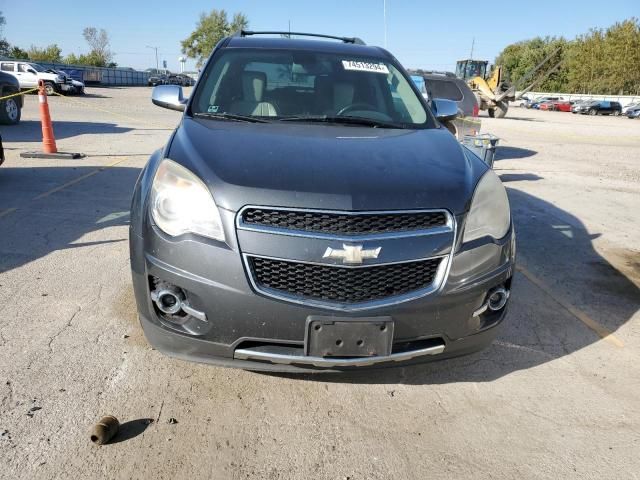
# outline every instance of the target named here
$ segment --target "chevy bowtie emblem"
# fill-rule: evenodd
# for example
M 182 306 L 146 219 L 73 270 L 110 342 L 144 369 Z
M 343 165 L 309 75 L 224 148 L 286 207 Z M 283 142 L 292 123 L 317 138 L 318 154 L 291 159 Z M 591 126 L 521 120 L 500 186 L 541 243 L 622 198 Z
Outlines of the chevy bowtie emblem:
M 363 250 L 363 245 L 349 245 L 343 244 L 343 249 L 335 249 L 328 247 L 324 253 L 323 258 L 328 258 L 341 259 L 344 264 L 362 264 L 364 259 L 373 259 L 377 258 L 381 251 L 381 247 Z

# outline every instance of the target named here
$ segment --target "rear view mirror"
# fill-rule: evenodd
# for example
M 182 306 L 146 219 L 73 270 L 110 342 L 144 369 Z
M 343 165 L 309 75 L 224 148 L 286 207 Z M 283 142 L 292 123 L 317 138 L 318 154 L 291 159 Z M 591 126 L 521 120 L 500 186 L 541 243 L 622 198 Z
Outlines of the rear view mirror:
M 449 100 L 444 99 L 434 98 L 432 102 L 432 107 L 437 118 L 441 122 L 454 120 L 458 115 L 458 107 L 456 102 Z
M 183 97 L 183 91 L 181 86 L 175 85 L 157 85 L 152 92 L 152 104 L 165 108 L 178 111 L 184 111 L 188 100 Z

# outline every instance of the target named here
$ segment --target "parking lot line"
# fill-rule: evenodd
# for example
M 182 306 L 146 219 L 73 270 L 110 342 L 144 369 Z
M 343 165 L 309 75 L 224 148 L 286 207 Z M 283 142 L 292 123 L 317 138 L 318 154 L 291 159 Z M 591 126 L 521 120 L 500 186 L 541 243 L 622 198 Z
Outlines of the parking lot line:
M 85 179 L 95 175 L 107 169 L 115 166 L 129 159 L 126 157 L 116 161 L 80 176 L 72 180 L 50 190 L 40 194 L 30 200 L 35 201 L 44 198 L 80 182 Z M 18 210 L 20 207 L 13 207 L 0 211 L 0 219 Z
M 99 173 L 107 169 L 117 165 L 127 160 L 129 158 L 123 158 L 105 166 L 99 168 L 95 170 L 74 179 L 66 183 L 48 191 L 38 195 L 31 200 L 33 201 L 38 200 L 65 189 L 83 180 Z
M 5 210 L 1 211 L 0 212 L 0 218 L 1 218 L 11 213 L 16 210 L 18 209 L 14 207 L 15 208 L 9 208 Z
M 624 343 L 605 327 L 571 304 L 565 301 L 554 294 L 553 289 L 542 280 L 522 266 L 517 264 L 516 269 L 526 277 L 529 281 L 535 285 L 576 318 L 582 322 L 604 340 L 618 348 L 624 348 Z

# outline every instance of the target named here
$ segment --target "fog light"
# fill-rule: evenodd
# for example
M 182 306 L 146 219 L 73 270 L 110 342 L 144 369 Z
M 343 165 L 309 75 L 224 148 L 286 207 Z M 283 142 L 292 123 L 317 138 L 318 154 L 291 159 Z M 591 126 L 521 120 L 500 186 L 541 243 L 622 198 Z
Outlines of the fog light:
M 502 287 L 499 287 L 491 292 L 488 299 L 488 306 L 490 310 L 495 311 L 502 309 L 505 305 L 509 297 L 509 292 Z
M 171 315 L 176 314 L 182 310 L 182 306 L 185 296 L 181 289 L 173 286 L 170 286 L 151 292 L 151 297 L 160 311 L 166 314 Z
M 484 313 L 488 310 L 495 311 L 501 310 L 505 306 L 510 295 L 510 291 L 503 287 L 499 287 L 490 291 L 487 296 L 487 300 L 473 313 L 473 317 L 478 317 Z
M 150 292 L 150 297 L 160 312 L 168 316 L 163 319 L 179 325 L 183 325 L 191 319 L 195 319 L 207 323 L 207 315 L 203 312 L 195 309 L 191 306 L 187 297 L 187 293 L 179 287 L 158 279 L 152 276 L 155 289 Z

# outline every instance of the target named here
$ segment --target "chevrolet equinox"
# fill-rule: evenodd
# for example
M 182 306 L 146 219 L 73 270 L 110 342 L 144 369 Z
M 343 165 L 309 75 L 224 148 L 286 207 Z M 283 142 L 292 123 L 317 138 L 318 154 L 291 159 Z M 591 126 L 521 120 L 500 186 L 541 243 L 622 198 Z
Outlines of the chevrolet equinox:
M 135 186 L 131 211 L 130 238 L 131 268 L 139 318 L 148 341 L 160 351 L 184 359 L 259 370 L 292 371 L 338 370 L 416 363 L 470 353 L 490 345 L 505 314 L 514 267 L 515 237 L 506 192 L 497 175 L 440 124 L 455 118 L 458 109 L 453 101 L 423 98 L 400 63 L 386 50 L 364 44 L 360 39 L 304 34 L 275 38 L 272 32 L 242 32 L 220 41 L 209 58 L 190 97 L 186 100 L 179 85 L 156 86 L 152 94 L 153 104 L 185 112 L 165 147 L 151 155 Z

